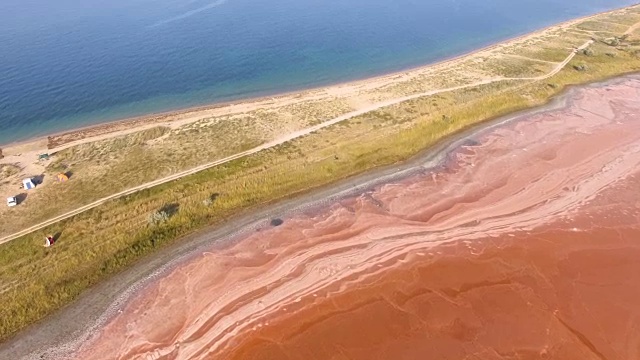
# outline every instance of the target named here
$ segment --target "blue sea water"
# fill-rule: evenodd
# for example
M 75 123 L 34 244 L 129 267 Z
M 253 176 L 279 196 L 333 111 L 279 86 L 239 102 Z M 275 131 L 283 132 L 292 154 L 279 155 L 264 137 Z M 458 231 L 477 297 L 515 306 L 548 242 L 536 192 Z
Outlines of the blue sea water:
M 0 5 L 0 144 L 112 120 L 150 113 L 313 87 L 378 75 L 436 61 L 565 20 L 632 4 L 638 0 L 172 0 L 1 0 Z

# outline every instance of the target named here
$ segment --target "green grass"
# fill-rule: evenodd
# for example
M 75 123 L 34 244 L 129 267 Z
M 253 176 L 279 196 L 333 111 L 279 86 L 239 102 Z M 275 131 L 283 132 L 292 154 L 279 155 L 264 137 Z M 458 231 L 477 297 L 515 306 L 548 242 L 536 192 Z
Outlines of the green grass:
M 31 193 L 23 206 L 17 207 L 10 212 L 0 209 L 0 236 L 10 234 L 117 192 L 247 150 L 274 139 L 284 133 L 301 129 L 351 110 L 347 105 L 338 101 L 329 102 L 307 101 L 300 104 L 293 104 L 278 110 L 258 110 L 233 117 L 225 116 L 207 118 L 174 130 L 160 126 L 127 135 L 75 146 L 56 153 L 51 164 L 46 168 L 46 176 L 53 177 L 62 172 L 72 172 L 71 181 L 61 184 L 52 184 L 39 188 L 37 192 Z M 286 125 L 289 120 L 290 126 L 284 130 L 277 127 Z
M 181 237 L 205 226 L 218 224 L 235 215 L 336 181 L 381 166 L 399 162 L 431 146 L 439 140 L 471 125 L 519 110 L 543 104 L 567 86 L 600 80 L 640 69 L 640 61 L 634 54 L 635 48 L 615 49 L 599 42 L 593 46 L 594 56 L 580 55 L 564 70 L 552 78 L 541 82 L 518 82 L 508 81 L 417 99 L 369 113 L 279 146 L 205 171 L 110 202 L 42 230 L 0 246 L 0 339 L 4 339 L 74 300 L 89 287 L 124 269 L 148 254 L 177 241 Z M 144 159 L 145 144 L 169 133 L 161 129 L 133 138 L 71 151 L 64 159 L 70 162 L 88 156 L 109 162 L 109 154 L 101 153 L 101 146 L 120 147 Z M 158 225 L 149 225 L 148 216 L 167 204 L 178 204 L 179 210 L 165 222 Z M 43 236 L 60 232 L 61 236 L 58 244 L 51 248 L 42 248 Z M 125 164 L 116 174 L 135 177 L 135 164 Z M 89 190 L 92 184 L 71 178 L 81 184 L 69 194 L 82 196 L 80 192 Z M 571 64 L 588 64 L 589 71 L 574 71 Z M 195 128 L 187 131 L 217 131 L 214 124 L 210 130 Z M 239 145 L 230 151 L 252 145 L 248 143 Z M 616 52 L 615 58 L 605 54 L 612 51 Z M 213 199 L 210 205 L 205 205 L 206 199 Z

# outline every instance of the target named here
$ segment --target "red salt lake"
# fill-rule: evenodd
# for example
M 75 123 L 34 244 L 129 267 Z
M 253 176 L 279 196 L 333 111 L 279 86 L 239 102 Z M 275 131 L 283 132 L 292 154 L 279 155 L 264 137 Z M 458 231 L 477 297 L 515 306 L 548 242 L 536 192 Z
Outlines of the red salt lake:
M 140 291 L 74 355 L 78 359 L 362 359 L 640 359 L 640 131 L 640 80 L 628 79 L 622 82 L 574 91 L 564 107 L 535 115 L 478 133 L 469 144 L 454 151 L 442 167 L 382 185 L 367 193 L 341 200 L 313 212 L 285 217 L 282 225 L 246 235 L 227 249 L 205 252 L 174 269 Z

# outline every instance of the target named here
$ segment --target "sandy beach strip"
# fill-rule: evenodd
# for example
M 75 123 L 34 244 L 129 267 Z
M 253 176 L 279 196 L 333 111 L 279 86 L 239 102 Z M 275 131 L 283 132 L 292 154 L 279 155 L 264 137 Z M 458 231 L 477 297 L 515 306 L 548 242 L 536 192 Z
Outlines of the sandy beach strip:
M 84 126 L 70 131 L 56 132 L 47 135 L 10 143 L 0 144 L 4 156 L 27 153 L 34 154 L 47 152 L 52 153 L 77 145 L 122 136 L 158 126 L 167 126 L 173 129 L 211 117 L 237 114 L 262 109 L 272 109 L 300 102 L 350 96 L 364 90 L 380 88 L 401 81 L 456 67 L 463 62 L 485 56 L 498 49 L 524 43 L 547 33 L 567 28 L 607 13 L 624 10 L 624 8 L 574 19 L 542 29 L 511 38 L 432 63 L 387 74 L 359 80 L 327 86 L 234 101 L 222 102 L 130 118 L 111 121 L 99 124 Z

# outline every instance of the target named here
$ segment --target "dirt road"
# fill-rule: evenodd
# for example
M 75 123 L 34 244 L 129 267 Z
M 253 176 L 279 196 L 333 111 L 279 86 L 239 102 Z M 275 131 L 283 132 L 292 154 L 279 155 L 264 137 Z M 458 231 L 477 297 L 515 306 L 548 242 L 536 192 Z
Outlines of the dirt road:
M 594 40 L 590 40 L 571 52 L 566 59 L 550 72 L 542 76 L 525 78 L 511 78 L 499 77 L 486 79 L 481 81 L 449 88 L 438 89 L 377 103 L 365 108 L 342 115 L 319 124 L 287 135 L 283 137 L 243 152 L 181 172 L 137 186 L 121 192 L 108 196 L 76 209 L 0 239 L 0 245 L 65 219 L 69 218 L 96 207 L 108 201 L 128 195 L 197 173 L 204 170 L 277 146 L 327 127 L 382 108 L 398 104 L 406 101 L 428 96 L 505 81 L 539 81 L 547 79 L 559 73 L 576 55 L 578 51 L 583 50 L 592 44 Z

